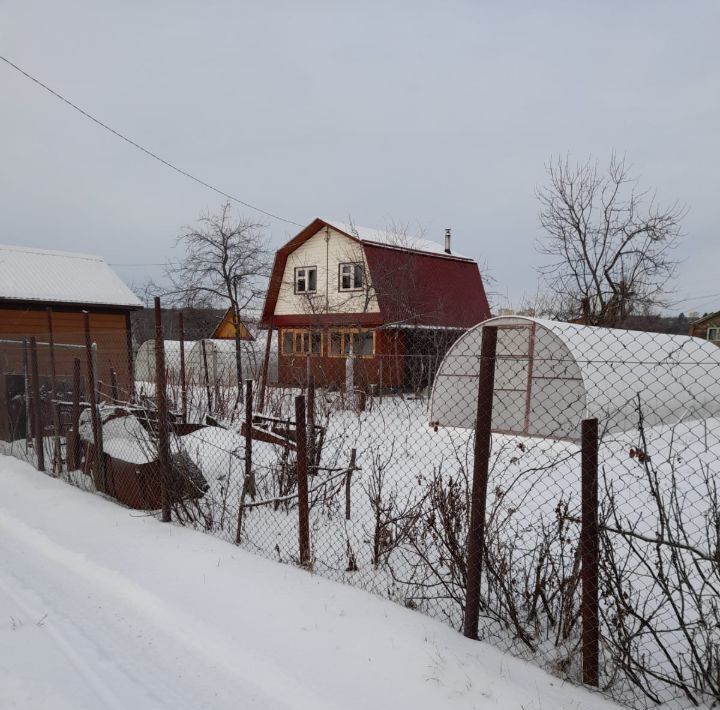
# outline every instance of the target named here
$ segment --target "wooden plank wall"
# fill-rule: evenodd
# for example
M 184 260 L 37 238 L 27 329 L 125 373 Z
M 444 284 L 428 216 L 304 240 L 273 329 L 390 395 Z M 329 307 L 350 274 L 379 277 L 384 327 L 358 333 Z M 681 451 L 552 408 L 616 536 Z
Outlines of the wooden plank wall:
M 91 338 L 97 345 L 98 378 L 107 386 L 102 389 L 109 392 L 111 367 L 116 370 L 121 391 L 129 392 L 132 380 L 131 365 L 127 328 L 127 318 L 126 313 L 90 312 Z M 34 336 L 39 341 L 48 342 L 48 313 L 41 309 L 4 309 L 0 310 L 0 339 L 20 339 Z M 83 314 L 78 311 L 67 311 L 53 309 L 53 332 L 56 343 L 84 345 Z M 55 355 L 58 378 L 72 379 L 74 357 L 81 357 L 83 375 L 85 371 L 86 356 L 84 351 L 72 349 L 56 348 Z M 0 373 L 23 373 L 22 347 L 0 344 Z M 39 370 L 41 376 L 50 374 L 49 348 L 43 346 L 38 348 Z

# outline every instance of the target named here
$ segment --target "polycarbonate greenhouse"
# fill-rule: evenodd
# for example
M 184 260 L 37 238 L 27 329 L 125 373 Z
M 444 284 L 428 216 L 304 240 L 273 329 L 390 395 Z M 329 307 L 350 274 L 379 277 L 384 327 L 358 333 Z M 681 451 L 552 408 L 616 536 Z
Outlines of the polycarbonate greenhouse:
M 625 431 L 637 428 L 640 415 L 648 426 L 706 418 L 720 413 L 720 348 L 702 339 L 685 336 L 593 327 L 518 316 L 491 318 L 472 328 L 456 341 L 441 363 L 435 379 L 430 406 L 430 422 L 447 427 L 474 428 L 477 409 L 476 397 L 468 393 L 477 393 L 482 332 L 486 325 L 498 326 L 492 424 L 493 432 L 573 440 L 579 439 L 581 419 L 598 417 L 602 431 Z

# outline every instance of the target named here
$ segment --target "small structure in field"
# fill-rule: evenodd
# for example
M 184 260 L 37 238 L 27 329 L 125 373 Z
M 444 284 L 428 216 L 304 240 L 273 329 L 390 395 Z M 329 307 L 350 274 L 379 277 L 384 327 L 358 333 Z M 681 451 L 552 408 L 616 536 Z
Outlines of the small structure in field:
M 234 340 L 236 331 L 232 312 L 232 308 L 228 308 L 220 322 L 218 323 L 210 337 L 211 340 L 222 339 L 230 339 Z M 241 340 L 252 341 L 254 337 L 247 325 L 241 321 L 238 327 Z
M 236 344 L 234 339 L 205 339 L 194 343 L 187 360 L 188 371 L 196 382 L 204 382 L 207 362 L 207 377 L 211 383 L 228 386 L 235 386 L 237 382 L 236 353 Z M 263 361 L 266 334 L 261 334 L 257 339 L 241 341 L 242 379 L 258 380 Z M 277 370 L 277 352 L 271 352 L 270 363 L 270 381 Z
M 16 420 L 11 433 L 7 428 L 12 416 L 5 404 L 10 404 L 25 392 L 23 349 L 17 342 L 34 336 L 39 343 L 38 356 L 41 385 L 49 384 L 51 370 L 48 344 L 51 326 L 54 342 L 60 344 L 85 345 L 83 310 L 89 312 L 91 339 L 97 346 L 97 377 L 110 391 L 111 370 L 115 371 L 122 397 L 132 389 L 132 357 L 130 312 L 142 308 L 142 303 L 101 257 L 83 254 L 0 245 L 0 403 L 0 435 L 7 437 L 25 430 Z M 87 358 L 81 349 L 54 348 L 55 364 L 59 387 L 67 390 L 72 379 L 74 358 L 81 357 L 83 375 Z
M 135 357 L 135 379 L 137 383 L 147 382 L 152 383 L 156 382 L 155 369 L 155 340 L 147 340 L 140 345 Z M 180 341 L 170 340 L 165 340 L 164 345 L 167 376 L 169 381 L 175 382 L 179 379 L 180 365 L 180 354 L 181 346 Z M 189 352 L 195 343 L 187 340 L 184 345 L 186 359 Z
M 691 323 L 690 326 L 689 334 L 694 337 L 702 338 L 712 343 L 717 346 L 720 346 L 720 311 L 707 314 Z
M 610 329 L 515 316 L 493 318 L 471 329 L 450 348 L 439 369 L 432 392 L 430 420 L 440 426 L 471 428 L 475 426 L 480 348 L 484 326 L 498 327 L 492 425 L 494 432 L 573 440 L 579 439 L 581 419 L 598 417 L 603 431 L 626 431 L 637 427 L 641 412 L 646 425 L 670 424 L 717 415 L 720 411 L 720 349 L 705 340 L 685 336 Z

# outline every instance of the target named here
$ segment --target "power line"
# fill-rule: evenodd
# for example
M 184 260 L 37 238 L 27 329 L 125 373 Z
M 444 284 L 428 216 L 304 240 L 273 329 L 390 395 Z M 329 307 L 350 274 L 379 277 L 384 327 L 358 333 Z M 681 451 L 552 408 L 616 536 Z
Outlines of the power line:
M 0 55 L 1 60 L 27 78 L 81 114 L 112 134 L 174 171 L 215 192 L 226 198 L 243 206 L 277 220 L 300 227 L 305 226 L 296 222 L 265 210 L 242 200 L 210 184 L 168 161 L 108 125 L 80 107 L 5 57 Z

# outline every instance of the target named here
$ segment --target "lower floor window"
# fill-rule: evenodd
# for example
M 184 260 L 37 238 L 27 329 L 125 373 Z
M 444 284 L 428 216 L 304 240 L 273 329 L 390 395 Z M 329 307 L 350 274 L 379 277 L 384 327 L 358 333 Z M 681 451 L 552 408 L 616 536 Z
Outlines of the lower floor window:
M 316 331 L 300 330 L 283 330 L 282 349 L 284 355 L 294 355 L 321 354 L 322 350 L 322 334 Z
M 346 356 L 352 353 L 357 356 L 372 356 L 374 353 L 374 333 L 370 331 L 348 330 L 330 331 L 330 355 L 338 357 Z

